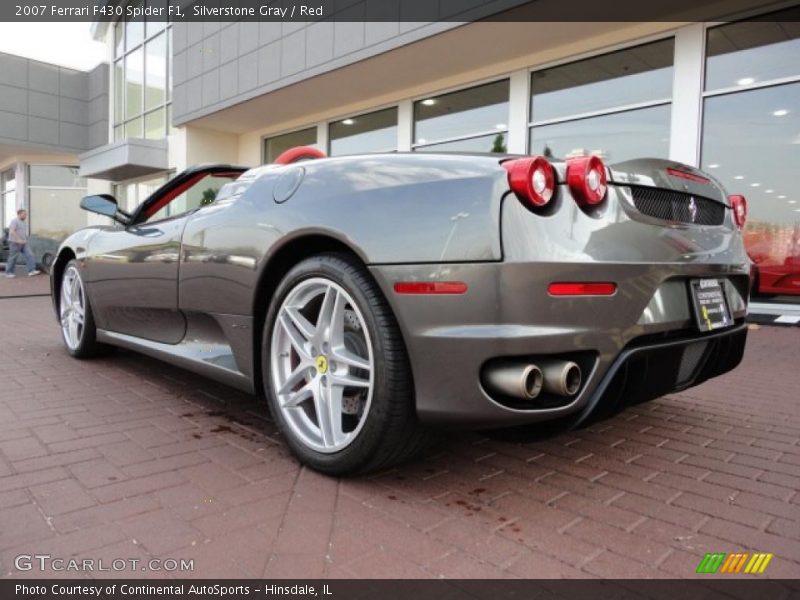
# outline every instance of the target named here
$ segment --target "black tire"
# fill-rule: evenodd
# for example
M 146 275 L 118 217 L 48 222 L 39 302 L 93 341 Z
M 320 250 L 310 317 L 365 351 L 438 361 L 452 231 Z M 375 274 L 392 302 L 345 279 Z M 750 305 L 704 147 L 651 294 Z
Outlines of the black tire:
M 410 459 L 430 446 L 431 435 L 418 421 L 415 410 L 412 374 L 404 343 L 394 316 L 380 290 L 365 267 L 351 255 L 340 253 L 329 253 L 311 257 L 295 265 L 281 281 L 272 298 L 263 329 L 262 342 L 262 369 L 265 392 L 273 418 L 294 454 L 306 465 L 322 473 L 339 476 L 359 474 L 383 469 Z M 278 312 L 285 298 L 295 286 L 308 278 L 328 278 L 346 290 L 354 300 L 365 321 L 374 356 L 374 379 L 371 403 L 361 429 L 350 444 L 335 453 L 322 453 L 304 444 L 287 423 L 278 404 L 272 380 L 271 358 L 270 346 Z
M 91 306 L 81 274 L 80 264 L 77 260 L 73 259 L 66 264 L 57 292 L 59 312 L 60 313 L 62 299 L 61 295 L 62 287 L 70 270 L 74 270 L 80 280 L 83 292 L 84 302 L 84 323 L 79 342 L 73 349 L 68 342 L 63 327 L 60 328 L 65 349 L 74 358 L 83 359 L 92 358 L 106 353 L 111 348 L 98 342 L 96 338 L 97 331 Z
M 41 260 L 40 267 L 41 265 L 41 270 L 48 274 L 50 273 L 52 267 L 54 256 L 49 252 L 44 254 Z

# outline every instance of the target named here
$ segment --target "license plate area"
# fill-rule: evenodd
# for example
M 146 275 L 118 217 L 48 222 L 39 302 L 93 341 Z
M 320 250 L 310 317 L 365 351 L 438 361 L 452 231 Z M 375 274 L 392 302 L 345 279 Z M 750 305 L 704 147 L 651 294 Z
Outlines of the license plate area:
M 697 325 L 700 331 L 705 332 L 721 329 L 732 325 L 733 321 L 724 290 L 724 280 L 713 278 L 704 278 L 689 280 L 690 295 Z

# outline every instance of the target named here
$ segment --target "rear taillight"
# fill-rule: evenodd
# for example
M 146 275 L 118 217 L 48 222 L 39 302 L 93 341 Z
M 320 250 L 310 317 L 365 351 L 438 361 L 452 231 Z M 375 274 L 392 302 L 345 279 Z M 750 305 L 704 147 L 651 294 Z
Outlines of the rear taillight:
M 604 200 L 607 189 L 607 179 L 605 166 L 600 158 L 596 156 L 573 158 L 567 161 L 566 179 L 571 192 L 575 200 L 579 205 L 588 206 L 600 204 Z
M 734 220 L 736 224 L 740 229 L 744 227 L 747 215 L 747 202 L 744 196 L 740 195 L 730 195 L 729 199 L 733 212 Z
M 540 208 L 546 206 L 553 197 L 555 189 L 555 173 L 551 164 L 544 157 L 532 157 L 505 161 L 502 165 L 507 169 L 509 184 L 513 192 L 524 202 L 534 208 Z

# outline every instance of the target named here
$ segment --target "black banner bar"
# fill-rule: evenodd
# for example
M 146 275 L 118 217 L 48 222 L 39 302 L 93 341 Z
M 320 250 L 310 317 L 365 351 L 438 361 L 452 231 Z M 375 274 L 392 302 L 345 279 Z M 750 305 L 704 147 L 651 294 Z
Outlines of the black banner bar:
M 127 2 L 123 0 L 4 0 L 0 5 L 0 21 L 66 21 L 111 22 L 120 19 L 183 22 L 224 21 L 268 21 L 291 22 L 339 21 L 344 22 L 471 22 L 480 20 L 515 22 L 605 22 L 680 21 L 687 22 L 736 20 L 768 11 L 775 3 L 764 0 L 671 0 L 667 2 L 628 0 L 482 0 L 153 0 Z M 782 15 L 778 20 L 796 19 L 791 13 Z
M 733 576 L 726 578 L 714 578 L 687 580 L 307 580 L 163 580 L 0 580 L 0 595 L 4 600 L 34 598 L 44 600 L 82 600 L 92 598 L 111 600 L 295 599 L 300 600 L 458 600 L 462 599 L 481 600 L 631 600 L 638 599 L 665 600 L 791 600 L 800 598 L 800 581 L 741 578 Z

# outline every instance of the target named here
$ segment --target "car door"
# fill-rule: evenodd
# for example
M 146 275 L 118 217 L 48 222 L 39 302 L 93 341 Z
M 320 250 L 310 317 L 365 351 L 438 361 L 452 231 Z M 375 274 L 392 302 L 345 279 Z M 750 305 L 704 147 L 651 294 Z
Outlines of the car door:
M 184 338 L 187 322 L 178 306 L 178 278 L 183 230 L 194 212 L 201 206 L 213 202 L 216 192 L 223 183 L 240 175 L 243 169 L 217 165 L 184 171 L 157 190 L 134 211 L 128 225 L 119 225 L 99 232 L 91 239 L 85 275 L 99 328 L 164 343 L 176 344 Z

